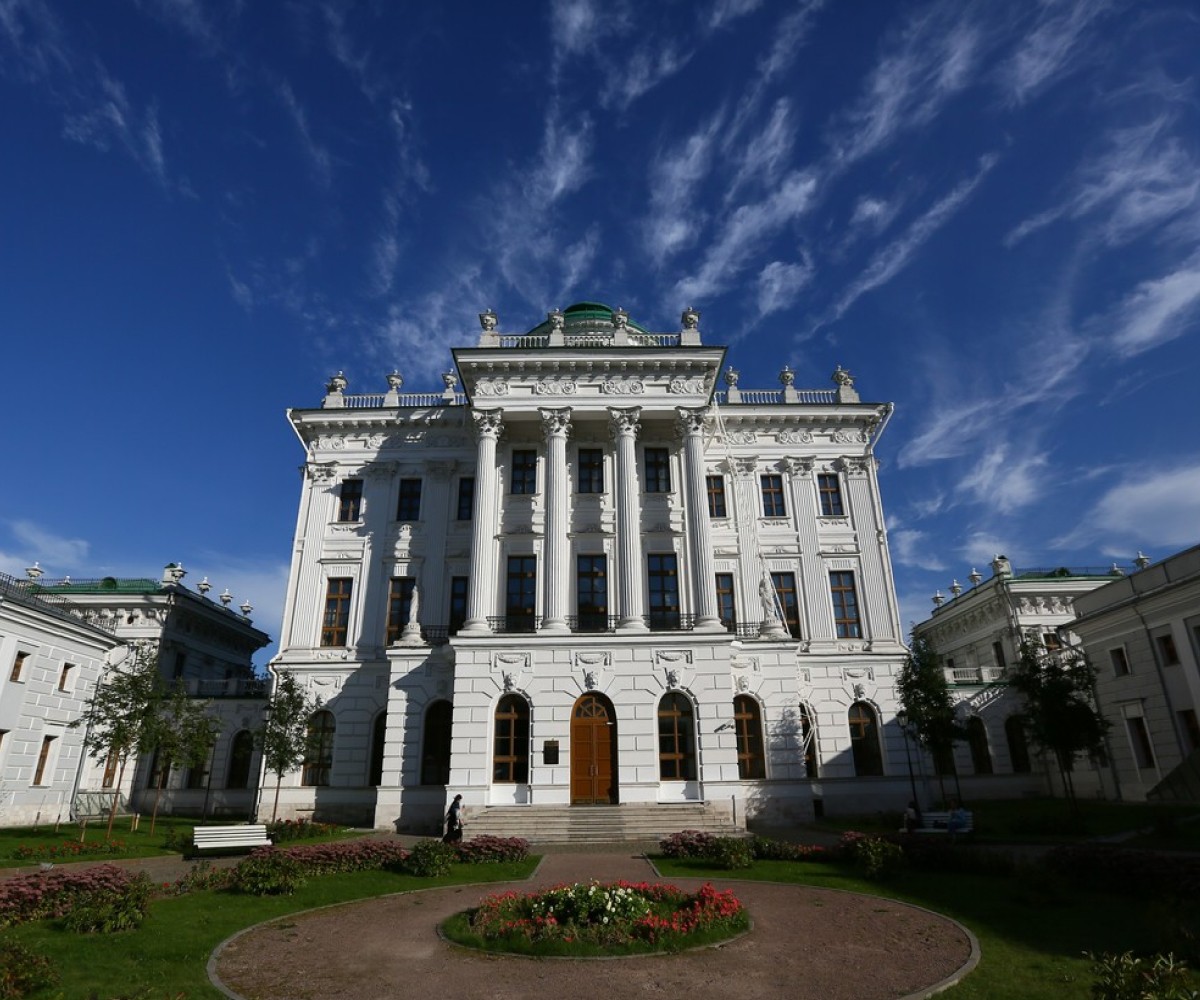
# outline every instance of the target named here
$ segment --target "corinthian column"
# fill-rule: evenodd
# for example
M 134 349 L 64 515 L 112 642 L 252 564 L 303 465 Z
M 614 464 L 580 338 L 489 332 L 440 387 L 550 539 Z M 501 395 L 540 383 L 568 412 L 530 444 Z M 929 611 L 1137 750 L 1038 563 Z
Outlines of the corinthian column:
M 635 442 L 640 423 L 641 407 L 625 409 L 609 408 L 610 426 L 616 445 L 616 521 L 618 561 L 618 630 L 630 632 L 649 631 L 644 619 L 643 578 L 640 513 Z
M 682 435 L 685 478 L 685 505 L 693 591 L 695 595 L 696 631 L 724 631 L 719 615 L 715 589 L 715 571 L 707 506 L 702 437 L 706 408 L 690 409 L 677 407 L 678 425 Z
M 566 618 L 570 581 L 569 577 L 568 506 L 566 453 L 566 442 L 570 427 L 571 408 L 539 410 L 547 445 L 546 502 L 544 548 L 544 582 L 543 618 L 541 632 L 563 633 L 569 631 Z
M 487 615 L 495 613 L 496 601 L 497 558 L 496 537 L 498 529 L 497 508 L 497 441 L 503 428 L 501 413 L 497 410 L 471 410 L 477 436 L 477 462 L 474 501 L 474 518 L 471 551 L 470 587 L 468 597 L 467 619 L 461 631 L 475 634 L 491 632 Z

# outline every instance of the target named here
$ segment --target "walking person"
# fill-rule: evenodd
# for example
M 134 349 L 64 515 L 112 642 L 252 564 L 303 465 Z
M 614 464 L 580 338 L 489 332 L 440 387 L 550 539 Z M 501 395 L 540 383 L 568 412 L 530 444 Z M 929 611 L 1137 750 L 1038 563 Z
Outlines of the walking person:
M 444 843 L 455 843 L 462 840 L 463 834 L 465 808 L 462 804 L 462 794 L 456 794 L 449 808 L 445 818 L 446 828 L 443 839 Z

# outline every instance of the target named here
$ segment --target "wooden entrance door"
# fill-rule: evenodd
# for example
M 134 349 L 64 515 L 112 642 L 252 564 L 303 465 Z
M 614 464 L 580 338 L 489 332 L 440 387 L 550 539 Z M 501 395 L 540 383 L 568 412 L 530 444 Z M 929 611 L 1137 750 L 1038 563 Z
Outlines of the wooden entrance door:
M 611 707 L 605 698 L 593 694 L 585 694 L 576 702 L 571 723 L 571 804 L 617 804 L 617 786 L 615 778 L 616 750 L 616 726 Z

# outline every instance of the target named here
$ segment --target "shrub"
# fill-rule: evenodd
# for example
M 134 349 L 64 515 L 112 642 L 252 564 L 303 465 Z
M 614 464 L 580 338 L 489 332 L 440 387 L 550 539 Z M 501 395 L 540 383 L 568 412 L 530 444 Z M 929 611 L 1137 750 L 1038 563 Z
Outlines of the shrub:
M 460 863 L 494 863 L 525 860 L 529 854 L 529 842 L 522 838 L 503 838 L 484 835 L 454 844 Z
M 339 827 L 333 824 L 314 822 L 307 819 L 277 821 L 267 826 L 267 831 L 272 840 L 276 844 L 303 839 L 310 839 L 329 836 L 337 832 Z
M 19 1000 L 56 984 L 59 978 L 48 958 L 15 941 L 0 941 L 0 1000 Z
M 717 839 L 714 835 L 696 830 L 685 830 L 671 835 L 660 842 L 660 848 L 665 856 L 673 858 L 702 858 L 710 856 L 713 841 Z
M 454 845 L 444 843 L 438 838 L 419 841 L 412 849 L 402 867 L 407 873 L 420 877 L 439 877 L 449 873 L 458 855 Z
M 290 895 L 306 883 L 301 865 L 289 853 L 271 848 L 257 848 L 233 869 L 232 888 L 240 892 L 256 895 Z
M 65 915 L 64 926 L 69 930 L 79 933 L 114 933 L 139 928 L 145 916 L 151 893 L 151 883 L 145 873 L 138 873 L 123 887 L 95 895 L 74 907 Z
M 130 873 L 113 865 L 97 865 L 82 869 L 56 869 L 0 881 L 0 928 L 35 920 L 62 917 L 77 905 L 83 905 L 110 892 L 121 891 L 133 878 Z
M 1014 857 L 1006 852 L 979 848 L 949 841 L 947 838 L 906 835 L 900 845 L 907 860 L 913 868 L 921 871 L 1002 876 L 1011 874 L 1017 870 L 1017 863 Z
M 857 867 L 867 879 L 881 880 L 890 876 L 903 866 L 905 860 L 904 853 L 898 844 L 880 837 L 871 836 L 853 831 L 848 831 L 843 834 L 839 845 L 845 857 Z
M 380 870 L 400 864 L 408 857 L 408 851 L 397 841 L 369 838 L 324 844 L 304 845 L 285 848 L 279 851 L 298 864 L 303 874 L 312 875 L 343 873 L 366 870 Z
M 92 855 L 121 854 L 127 850 L 126 842 L 118 839 L 105 842 L 92 842 L 64 841 L 60 844 L 46 845 L 20 845 L 14 850 L 12 855 L 15 859 L 43 861 L 71 861 Z
M 227 889 L 232 886 L 235 873 L 234 868 L 213 868 L 209 861 L 204 860 L 195 864 L 188 872 L 173 883 L 163 885 L 164 890 L 174 895 L 184 895 L 190 892 L 214 889 Z
M 751 843 L 746 838 L 730 837 L 717 837 L 713 841 L 709 849 L 708 857 L 718 866 L 725 869 L 743 869 L 751 867 L 754 859 Z
M 754 835 L 749 842 L 755 860 L 793 861 L 826 860 L 830 854 L 828 849 L 820 845 L 806 845 L 776 840 Z
M 1091 988 L 1091 997 L 1095 1000 L 1196 1000 L 1200 994 L 1190 987 L 1191 977 L 1184 963 L 1175 961 L 1173 955 L 1156 955 L 1152 961 L 1136 957 L 1129 951 L 1119 955 L 1103 954 L 1099 958 L 1090 954 L 1086 955 L 1093 963 L 1092 972 L 1096 979 Z
M 1047 868 L 1071 880 L 1076 887 L 1085 887 L 1138 896 L 1177 896 L 1183 898 L 1194 898 L 1200 894 L 1200 858 L 1174 855 L 1094 844 L 1056 846 L 1045 855 L 1044 862 Z

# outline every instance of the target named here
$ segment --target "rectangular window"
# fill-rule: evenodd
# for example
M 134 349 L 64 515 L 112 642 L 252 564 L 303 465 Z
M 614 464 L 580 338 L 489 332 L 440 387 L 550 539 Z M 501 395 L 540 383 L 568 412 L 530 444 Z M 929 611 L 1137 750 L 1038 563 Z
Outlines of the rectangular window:
M 1149 769 L 1155 767 L 1154 756 L 1152 746 L 1144 719 L 1140 716 L 1126 717 L 1127 729 L 1136 764 L 1139 769 Z
M 1115 677 L 1129 675 L 1131 671 L 1125 648 L 1123 646 L 1108 650 Z
M 594 448 L 580 448 L 578 452 L 578 492 L 582 494 L 602 494 L 604 490 L 604 467 L 603 462 L 604 454 L 602 449 Z
M 69 693 L 72 689 L 73 672 L 75 668 L 75 664 L 65 663 L 61 669 L 58 687 L 59 692 Z
M 736 626 L 736 610 L 733 573 L 718 573 L 715 577 L 716 591 L 718 610 L 722 625 L 729 631 L 733 631 Z
M 513 450 L 512 455 L 512 494 L 527 495 L 535 494 L 537 490 L 537 453 L 533 450 Z
M 998 641 L 992 643 L 992 648 L 994 660 L 996 667 L 1001 669 L 1005 669 L 1007 665 L 1005 651 L 1002 643 Z
M 186 670 L 186 652 L 177 650 L 175 658 L 173 672 L 173 679 L 177 680 L 183 678 Z
M 537 577 L 536 570 L 536 556 L 509 556 L 507 566 L 506 609 L 506 626 L 508 631 L 531 632 L 535 630 L 536 590 Z
M 475 477 L 461 477 L 459 483 L 457 502 L 456 519 L 460 521 L 470 521 L 473 517 L 475 482 Z
M 1185 709 L 1178 713 L 1181 728 L 1186 736 L 1189 753 L 1200 749 L 1200 723 L 1197 718 L 1197 713 L 1192 709 Z
M 466 622 L 469 589 L 468 588 L 468 577 L 453 577 L 451 581 L 450 604 L 450 614 L 449 629 L 451 633 L 456 633 Z
M 1056 651 L 1062 649 L 1062 644 L 1057 632 L 1047 632 L 1043 634 L 1043 644 L 1047 651 Z
M 363 488 L 363 481 L 359 479 L 346 479 L 341 484 L 339 492 L 338 521 L 343 522 L 356 522 L 361 519 Z
M 853 572 L 830 572 L 830 582 L 836 633 L 836 638 L 862 638 L 862 630 Z
M 835 474 L 817 474 L 820 511 L 822 516 L 844 516 L 844 508 L 839 477 Z
M 761 486 L 764 517 L 782 517 L 786 516 L 783 491 L 782 476 L 778 474 L 763 474 L 761 478 Z
M 415 585 L 415 577 L 392 577 L 390 582 L 385 644 L 391 645 L 399 640 L 410 616 Z
M 680 619 L 677 556 L 673 553 L 667 554 L 651 554 L 647 555 L 648 569 L 649 623 L 651 629 L 671 630 L 680 628 Z
M 422 480 L 414 478 L 400 479 L 396 521 L 416 521 L 420 519 Z
M 1180 661 L 1176 645 L 1172 634 L 1166 633 L 1155 637 L 1155 642 L 1162 662 L 1164 666 L 1178 665 Z
M 36 786 L 46 783 L 46 773 L 52 746 L 56 738 L 52 736 L 44 736 L 40 751 L 32 784 Z
M 644 452 L 645 482 L 645 493 L 669 493 L 671 489 L 670 481 L 669 452 L 667 448 L 659 447 L 645 447 Z
M 102 779 L 102 788 L 112 788 L 115 783 L 118 771 L 118 767 L 119 761 L 116 753 L 110 751 L 105 761 L 104 769 Z
M 327 582 L 327 592 L 320 645 L 325 647 L 346 645 L 353 582 L 351 578 L 330 578 Z
M 796 638 L 800 638 L 800 625 L 798 607 L 798 601 L 795 577 L 793 572 L 773 572 L 771 576 L 773 585 L 782 611 L 784 624 L 790 635 Z
M 605 555 L 578 555 L 577 560 L 577 627 L 580 632 L 602 632 L 607 630 L 608 624 L 607 591 L 607 568 Z
M 706 479 L 709 518 L 727 518 L 727 512 L 724 477 L 720 475 L 708 475 Z
M 9 681 L 21 681 L 25 663 L 29 655 L 27 652 L 19 651 L 17 653 L 10 672 Z

